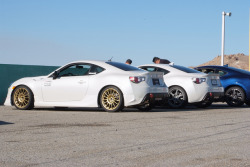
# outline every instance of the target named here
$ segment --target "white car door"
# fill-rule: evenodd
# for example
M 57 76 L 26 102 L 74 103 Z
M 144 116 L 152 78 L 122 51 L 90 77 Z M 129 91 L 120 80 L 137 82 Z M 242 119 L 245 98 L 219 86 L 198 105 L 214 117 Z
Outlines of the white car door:
M 88 72 L 91 66 L 92 65 L 88 65 L 78 64 L 76 65 L 72 65 L 65 68 L 58 72 L 58 76 L 56 78 L 50 77 L 44 80 L 41 85 L 42 89 L 43 99 L 46 102 L 62 102 L 79 101 L 83 99 L 87 91 L 89 84 L 88 86 L 89 77 Z

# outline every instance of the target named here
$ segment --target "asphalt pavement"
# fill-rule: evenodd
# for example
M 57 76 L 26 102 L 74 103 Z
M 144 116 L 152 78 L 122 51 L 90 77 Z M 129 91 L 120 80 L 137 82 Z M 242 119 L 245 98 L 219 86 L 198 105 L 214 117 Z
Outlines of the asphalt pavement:
M 196 166 L 209 167 L 250 167 L 250 107 L 246 106 L 239 108 L 235 108 L 229 107 L 225 104 L 219 103 L 205 109 L 201 109 L 190 106 L 185 109 L 177 110 L 165 108 L 157 108 L 147 112 L 143 112 L 132 108 L 116 113 L 109 113 L 100 109 L 78 108 L 65 109 L 39 108 L 28 111 L 21 111 L 11 107 L 0 106 L 0 166 L 3 167 L 53 167 L 92 166 L 96 167 L 131 166 L 143 167 L 147 166 L 178 167 L 192 167 Z

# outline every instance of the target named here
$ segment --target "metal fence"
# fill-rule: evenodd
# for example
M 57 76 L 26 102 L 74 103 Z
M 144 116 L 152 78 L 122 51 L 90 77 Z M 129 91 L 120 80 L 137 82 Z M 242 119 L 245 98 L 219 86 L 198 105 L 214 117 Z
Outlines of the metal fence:
M 38 76 L 47 75 L 59 67 L 55 66 L 46 66 L 28 65 L 22 65 L 4 64 L 0 64 L 0 71 L 1 75 L 0 80 L 0 105 L 3 105 L 7 95 L 7 91 L 10 84 L 19 79 L 25 77 L 29 77 Z

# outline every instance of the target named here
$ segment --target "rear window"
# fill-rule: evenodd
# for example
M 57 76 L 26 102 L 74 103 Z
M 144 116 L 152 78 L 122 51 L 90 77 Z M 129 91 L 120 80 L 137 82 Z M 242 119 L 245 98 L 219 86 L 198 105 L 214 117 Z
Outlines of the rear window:
M 195 68 L 199 71 L 207 74 L 220 74 L 218 75 L 223 76 L 227 74 L 227 72 L 219 69 L 214 69 L 216 68 L 212 69 L 214 68 Z
M 157 67 L 145 66 L 146 67 L 141 66 L 143 67 L 138 67 L 140 68 L 150 72 L 163 72 L 164 74 L 165 75 L 169 73 L 169 71 L 165 69 Z
M 106 62 L 106 63 L 122 70 L 127 71 L 145 71 L 143 70 L 138 68 L 124 63 L 114 62 Z
M 198 71 L 193 69 L 181 66 L 177 65 L 172 65 L 174 66 L 170 66 L 172 67 L 187 73 L 202 73 Z

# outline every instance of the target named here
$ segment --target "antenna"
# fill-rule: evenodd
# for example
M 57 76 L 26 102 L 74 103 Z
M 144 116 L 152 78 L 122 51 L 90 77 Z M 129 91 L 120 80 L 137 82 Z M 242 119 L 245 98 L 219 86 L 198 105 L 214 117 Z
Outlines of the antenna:
M 111 59 L 107 60 L 110 61 L 111 61 L 113 57 L 112 55 Z

